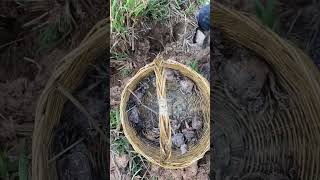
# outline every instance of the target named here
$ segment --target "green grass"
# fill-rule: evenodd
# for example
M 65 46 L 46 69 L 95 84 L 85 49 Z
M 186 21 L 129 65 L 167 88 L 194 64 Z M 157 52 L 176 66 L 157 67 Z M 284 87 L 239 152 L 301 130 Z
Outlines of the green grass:
M 121 121 L 120 123 L 120 114 L 119 110 L 114 110 L 116 109 L 110 111 L 110 128 L 113 129 L 118 129 L 120 125 Z
M 151 20 L 155 22 L 159 22 L 167 20 L 169 17 L 171 5 L 170 3 L 176 3 L 176 1 L 164 0 L 149 0 L 149 2 L 144 15 L 150 19 Z
M 145 1 L 141 0 L 112 0 L 111 11 L 111 22 L 112 31 L 116 32 L 121 34 L 126 32 L 128 28 L 129 27 L 130 27 L 134 24 L 138 17 L 142 17 L 144 13 L 146 8 L 146 4 Z
M 152 175 L 151 180 L 158 180 L 158 177 L 153 176 Z
M 143 160 L 140 155 L 134 152 L 130 154 L 131 158 L 132 162 L 131 160 L 130 166 L 132 166 L 128 168 L 130 168 L 130 173 L 132 176 L 133 179 L 138 173 L 144 169 L 142 160 Z
M 189 65 L 194 71 L 199 72 L 199 65 L 197 60 L 193 59 L 189 64 Z
M 114 59 L 118 61 L 123 61 L 127 59 L 128 58 L 128 54 L 124 52 L 121 53 L 113 52 L 111 54 L 111 59 Z
M 130 149 L 129 143 L 125 136 L 118 136 L 112 143 L 117 153 L 120 154 L 124 153 L 127 154 L 129 153 L 129 147 Z
M 270 28 L 275 31 L 278 31 L 279 25 L 279 19 L 276 14 L 276 7 L 275 0 L 268 0 L 266 6 L 263 5 L 261 1 L 262 0 L 255 0 L 255 5 L 256 15 L 264 25 L 268 26 Z
M 170 3 L 178 2 L 174 0 L 112 0 L 111 11 L 111 26 L 112 32 L 118 33 L 122 35 L 125 33 L 127 33 L 129 28 L 134 27 L 135 23 L 141 18 L 147 18 L 152 21 L 155 22 L 163 21 L 169 18 L 170 12 L 169 14 L 170 8 Z
M 127 154 L 130 156 L 129 165 L 129 171 L 132 177 L 133 178 L 138 175 L 142 175 L 143 169 L 144 171 L 147 167 L 144 166 L 149 163 L 139 154 L 132 150 L 132 148 L 129 143 L 129 142 L 125 136 L 121 135 L 120 134 L 112 143 L 113 149 L 115 149 L 117 154 Z
M 26 142 L 24 141 L 26 140 L 22 141 L 20 153 L 19 160 L 19 180 L 28 180 L 28 168 L 29 164 L 27 156 Z
M 182 0 L 112 0 L 111 9 L 111 26 L 112 32 L 116 34 L 125 39 L 126 39 L 131 27 L 134 27 L 137 22 L 143 18 L 143 19 L 154 22 L 163 22 L 175 16 L 177 12 L 179 13 L 183 13 L 179 6 L 182 2 Z M 193 14 L 196 8 L 194 3 L 190 3 L 186 13 L 189 15 Z M 198 3 L 203 4 L 208 2 L 208 0 L 200 0 Z
M 186 3 L 186 0 L 112 0 L 111 5 L 111 26 L 112 32 L 121 33 L 127 32 L 130 27 L 133 27 L 136 22 L 141 18 L 148 18 L 148 20 L 155 22 L 163 21 L 169 19 L 171 15 L 172 15 L 170 11 L 178 9 L 180 10 L 179 4 Z M 189 6 L 187 9 L 187 13 L 191 15 L 196 9 L 195 3 L 187 0 Z M 211 2 L 208 0 L 198 0 L 197 3 L 201 5 Z
M 120 70 L 121 76 L 124 77 L 122 78 L 127 77 L 131 74 L 132 70 L 128 67 L 124 66 L 126 67 L 124 67 Z
M 196 1 L 186 0 L 111 0 L 111 27 L 112 41 L 116 44 L 122 44 L 120 45 L 115 45 L 111 50 L 112 57 L 115 61 L 112 63 L 121 63 L 127 59 L 129 53 L 128 49 L 132 42 L 136 37 L 130 37 L 135 36 L 136 32 L 134 33 L 134 28 L 136 28 L 137 23 L 141 21 L 149 23 L 151 22 L 156 23 L 161 23 L 170 24 L 169 21 L 178 21 L 182 19 L 184 20 L 185 16 L 192 17 L 196 15 L 197 6 L 211 2 L 208 0 L 200 0 Z M 124 67 L 120 71 L 121 77 L 127 77 L 132 71 L 130 68 Z M 187 10 L 182 10 L 180 5 L 184 2 L 187 6 Z M 120 65 L 125 66 L 124 63 Z
M 49 24 L 44 30 L 40 32 L 40 38 L 39 42 L 40 46 L 40 51 L 43 50 L 45 50 L 51 47 L 52 44 L 59 40 L 61 36 L 57 28 L 54 24 Z
M 4 152 L 0 151 L 0 179 L 8 179 L 9 174 L 8 171 L 8 161 L 7 154 Z
M 5 152 L 0 150 L 0 179 L 3 180 L 15 179 L 24 180 L 28 180 L 29 178 L 29 167 L 30 161 L 28 158 L 28 156 L 25 141 L 22 141 L 20 145 L 20 154 L 18 160 L 12 161 L 10 161 L 8 157 L 8 153 Z
M 210 0 L 198 0 L 198 3 L 201 4 L 201 5 L 210 3 Z
M 196 9 L 196 5 L 193 3 L 192 2 L 186 10 L 186 14 L 187 16 L 191 16 L 195 11 Z

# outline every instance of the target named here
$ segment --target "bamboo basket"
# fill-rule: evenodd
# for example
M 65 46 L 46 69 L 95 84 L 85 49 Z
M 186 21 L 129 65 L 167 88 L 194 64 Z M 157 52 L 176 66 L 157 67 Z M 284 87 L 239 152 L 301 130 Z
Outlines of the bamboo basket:
M 212 93 L 215 111 L 211 115 L 216 126 L 220 126 L 232 118 L 236 119 L 238 126 L 247 127 L 246 136 L 243 136 L 244 148 L 244 152 L 249 152 L 241 165 L 236 166 L 236 170 L 240 173 L 253 173 L 268 170 L 268 166 L 262 165 L 271 162 L 286 163 L 288 154 L 292 157 L 296 165 L 295 168 L 299 179 L 304 180 L 320 179 L 320 165 L 319 161 L 320 157 L 320 75 L 319 71 L 310 58 L 301 50 L 297 48 L 289 42 L 281 38 L 275 33 L 264 26 L 250 15 L 229 9 L 218 3 L 214 3 L 212 10 L 213 23 L 218 26 L 228 39 L 233 40 L 254 52 L 264 58 L 276 74 L 278 83 L 285 91 L 288 95 L 290 108 L 276 113 L 274 117 L 270 117 L 266 116 L 262 121 L 255 121 L 250 126 L 249 121 L 229 103 L 225 102 L 225 98 L 218 87 L 212 89 Z M 240 128 L 227 127 L 225 131 L 230 132 L 230 136 Z M 271 138 L 266 137 L 268 133 L 272 134 Z M 265 125 L 261 122 L 269 122 Z M 242 136 L 239 132 L 236 136 Z
M 160 58 L 156 58 L 153 62 L 140 69 L 134 77 L 132 77 L 125 87 L 122 93 L 120 107 L 120 116 L 124 133 L 127 138 L 136 152 L 144 156 L 148 160 L 165 168 L 175 169 L 187 167 L 203 157 L 205 153 L 209 150 L 210 140 L 210 87 L 207 80 L 199 74 L 188 67 L 173 60 L 164 60 Z M 165 76 L 165 69 L 168 68 L 179 71 L 183 75 L 191 79 L 198 88 L 202 97 L 203 101 L 201 109 L 203 113 L 203 130 L 201 138 L 198 140 L 197 144 L 189 148 L 188 152 L 182 155 L 174 151 L 171 147 L 172 143 L 171 138 L 171 131 L 170 120 L 168 116 L 166 97 Z M 151 145 L 143 141 L 138 135 L 136 131 L 129 122 L 127 111 L 127 104 L 131 93 L 141 80 L 153 72 L 156 74 L 156 85 L 159 109 L 160 144 L 159 148 Z
M 109 22 L 105 19 L 95 25 L 78 47 L 63 58 L 51 77 L 48 81 L 38 101 L 36 109 L 35 121 L 32 145 L 32 180 L 58 180 L 55 164 L 55 160 L 48 162 L 54 156 L 52 152 L 52 142 L 54 135 L 54 129 L 59 123 L 64 104 L 67 100 L 66 92 L 71 94 L 78 86 L 85 75 L 90 64 L 94 63 L 97 58 L 108 51 L 109 29 Z M 108 142 L 106 138 L 104 142 Z

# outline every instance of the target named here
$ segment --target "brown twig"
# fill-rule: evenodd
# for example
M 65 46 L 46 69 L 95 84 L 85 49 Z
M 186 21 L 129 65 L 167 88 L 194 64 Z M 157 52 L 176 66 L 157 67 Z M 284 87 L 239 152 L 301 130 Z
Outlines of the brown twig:
M 141 101 L 134 93 L 135 92 L 133 92 L 129 89 L 127 90 L 129 90 L 132 95 L 133 93 L 133 96 L 136 96 L 135 97 L 139 102 L 140 104 L 141 102 L 141 105 L 152 112 L 156 114 L 159 114 L 157 112 L 143 104 Z
M 1 113 L 0 112 L 0 117 L 7 121 L 10 121 Z
M 146 170 L 144 174 L 141 179 L 142 179 L 146 176 L 147 172 L 150 174 L 149 170 L 150 166 L 151 165 L 147 166 L 144 162 L 144 159 L 140 156 L 142 155 L 138 155 L 141 160 L 143 164 L 146 169 Z
M 24 60 L 32 63 L 36 65 L 38 69 L 38 73 L 40 73 L 42 70 L 42 68 L 40 64 L 34 60 L 30 58 L 26 57 L 24 57 Z
M 49 164 L 53 162 L 64 154 L 68 151 L 70 150 L 84 140 L 84 138 L 80 138 L 80 139 L 68 147 L 64 150 L 59 153 L 49 160 Z
M 96 130 L 98 132 L 99 132 L 103 139 L 107 142 L 108 142 L 108 139 L 106 135 L 99 126 L 99 125 L 95 120 L 89 113 L 81 104 L 78 100 L 73 97 L 69 92 L 60 85 L 59 85 L 57 89 L 65 96 L 80 110 L 89 120 Z
M 24 40 L 24 38 L 19 38 L 21 39 L 17 39 L 13 41 L 0 45 L 0 49 L 4 48 L 5 47 L 20 41 Z
M 302 10 L 299 10 L 295 18 L 292 22 L 288 31 L 287 34 L 288 36 L 290 34 L 293 28 L 296 23 L 297 20 L 300 16 L 302 12 L 300 11 Z
M 38 17 L 37 17 L 30 21 L 24 24 L 22 27 L 25 28 L 34 24 L 37 24 L 38 22 L 39 21 L 43 18 L 47 16 L 47 15 L 50 13 L 46 12 L 44 13 Z

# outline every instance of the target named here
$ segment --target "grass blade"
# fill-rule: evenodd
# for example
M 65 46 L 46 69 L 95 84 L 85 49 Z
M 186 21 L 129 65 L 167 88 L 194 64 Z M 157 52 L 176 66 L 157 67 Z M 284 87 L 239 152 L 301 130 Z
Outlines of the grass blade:
M 5 179 L 8 175 L 8 164 L 6 156 L 4 152 L 0 152 L 0 179 L 3 179 L 1 178 Z
M 20 156 L 19 157 L 19 180 L 28 180 L 28 161 L 27 156 L 26 145 L 25 140 L 22 140 Z
M 256 15 L 260 18 L 262 18 L 263 14 L 264 8 L 260 0 L 255 0 L 255 5 Z

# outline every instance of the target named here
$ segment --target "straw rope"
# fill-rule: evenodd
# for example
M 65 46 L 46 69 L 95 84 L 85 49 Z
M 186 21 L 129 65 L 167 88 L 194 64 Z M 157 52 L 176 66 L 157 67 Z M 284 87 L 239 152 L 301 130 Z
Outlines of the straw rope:
M 162 65 L 163 60 L 159 59 L 154 60 L 155 65 L 154 70 L 156 77 L 156 87 L 158 100 L 159 110 L 159 117 L 160 137 L 160 155 L 161 163 L 165 163 L 165 161 L 171 157 L 171 148 L 172 144 L 171 139 L 171 129 L 170 120 L 168 116 L 167 104 L 166 97 L 166 83 L 165 70 Z

